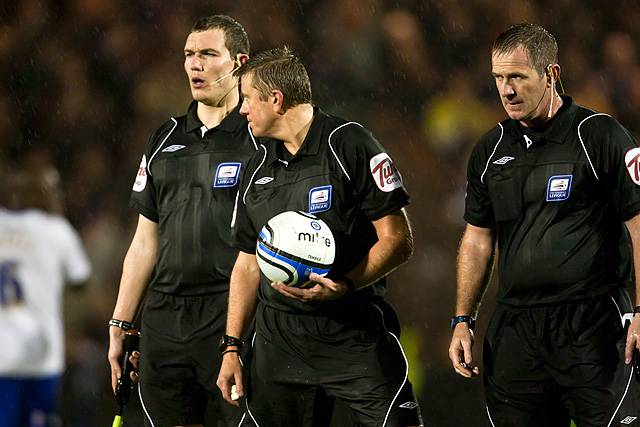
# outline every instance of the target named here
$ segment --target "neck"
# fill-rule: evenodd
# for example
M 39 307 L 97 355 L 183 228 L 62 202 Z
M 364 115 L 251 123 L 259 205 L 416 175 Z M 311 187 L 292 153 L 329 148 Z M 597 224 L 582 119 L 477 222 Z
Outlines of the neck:
M 218 126 L 227 115 L 238 105 L 239 97 L 237 86 L 234 86 L 230 92 L 226 93 L 223 97 L 217 104 L 209 105 L 202 102 L 198 101 L 197 112 L 197 116 L 208 129 Z
M 555 93 L 554 96 L 549 98 L 549 102 L 545 104 L 545 107 L 541 113 L 537 117 L 527 120 L 523 120 L 519 122 L 523 127 L 532 128 L 534 129 L 542 126 L 553 118 L 557 113 L 562 106 L 563 105 L 563 101 L 559 94 Z
M 292 154 L 295 155 L 302 145 L 313 120 L 313 106 L 310 104 L 302 104 L 290 108 L 285 112 L 281 118 L 281 123 L 279 131 L 273 136 L 283 141 L 286 149 Z

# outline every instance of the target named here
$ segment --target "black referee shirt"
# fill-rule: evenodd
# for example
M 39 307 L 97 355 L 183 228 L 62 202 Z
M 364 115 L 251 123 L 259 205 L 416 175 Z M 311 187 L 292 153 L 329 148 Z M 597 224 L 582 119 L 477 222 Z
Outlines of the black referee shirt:
M 465 219 L 468 223 L 480 227 L 496 227 L 499 252 L 499 280 L 498 301 L 514 305 L 533 305 L 580 299 L 605 293 L 611 288 L 626 285 L 631 281 L 632 255 L 623 222 L 633 217 L 640 209 L 640 171 L 638 162 L 640 151 L 632 137 L 616 120 L 605 114 L 594 112 L 576 104 L 570 97 L 563 96 L 564 104 L 545 129 L 534 132 L 521 126 L 514 120 L 505 120 L 480 139 L 469 159 Z
M 197 116 L 197 102 L 192 102 L 185 116 L 170 119 L 153 134 L 141 162 L 129 203 L 141 214 L 150 220 L 158 223 L 158 251 L 156 267 L 150 287 L 157 291 L 179 295 L 197 295 L 214 293 L 227 290 L 230 274 L 238 252 L 230 244 L 230 226 L 235 197 L 244 164 L 256 152 L 257 146 L 250 133 L 246 119 L 239 114 L 239 107 L 230 112 L 217 127 L 207 130 Z
M 409 200 L 399 174 L 384 149 L 369 132 L 359 124 L 328 115 L 315 107 L 313 120 L 303 144 L 295 156 L 291 156 L 281 141 L 265 141 L 244 170 L 232 232 L 234 246 L 245 253 L 255 253 L 258 234 L 264 224 L 275 215 L 288 210 L 298 210 L 314 214 L 328 224 L 336 239 L 336 258 L 329 277 L 340 278 L 362 260 L 378 239 L 372 222 L 404 207 Z M 355 308 L 354 303 L 369 301 L 373 295 L 383 295 L 385 290 L 384 280 L 357 292 L 351 297 L 332 302 L 303 303 L 283 296 L 273 289 L 266 276 L 262 275 L 258 296 L 262 302 L 280 310 L 298 312 L 329 312 Z

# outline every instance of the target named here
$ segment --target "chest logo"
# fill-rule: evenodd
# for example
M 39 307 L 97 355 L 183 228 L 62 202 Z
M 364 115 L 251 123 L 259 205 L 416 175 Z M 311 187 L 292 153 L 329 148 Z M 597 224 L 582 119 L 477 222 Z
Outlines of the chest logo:
M 332 185 L 328 185 L 312 188 L 309 192 L 309 202 L 308 213 L 315 213 L 328 211 L 331 207 L 332 191 Z
M 138 192 L 142 192 L 146 186 L 147 180 L 147 172 L 146 168 L 147 164 L 146 157 L 147 156 L 143 155 L 138 170 L 133 186 L 133 191 Z
M 217 167 L 213 184 L 213 188 L 218 188 L 231 187 L 235 186 L 238 182 L 241 167 L 241 163 L 237 162 L 229 162 L 225 163 L 220 163 Z
M 505 156 L 491 163 L 498 165 L 503 165 L 515 159 L 514 157 L 510 156 Z
M 163 149 L 162 152 L 169 152 L 169 153 L 177 151 L 182 149 L 186 147 L 185 145 L 172 145 Z
M 255 184 L 262 185 L 266 184 L 274 180 L 274 178 L 272 177 L 265 176 L 255 181 Z
M 640 146 L 635 148 L 631 149 L 625 154 L 625 164 L 628 172 L 631 178 L 636 185 L 640 185 Z
M 401 177 L 387 153 L 380 153 L 370 158 L 370 170 L 376 186 L 383 192 L 390 192 L 403 186 Z
M 548 182 L 546 196 L 546 201 L 551 202 L 559 201 L 563 201 L 568 199 L 571 191 L 572 175 L 558 175 L 556 176 L 551 176 Z

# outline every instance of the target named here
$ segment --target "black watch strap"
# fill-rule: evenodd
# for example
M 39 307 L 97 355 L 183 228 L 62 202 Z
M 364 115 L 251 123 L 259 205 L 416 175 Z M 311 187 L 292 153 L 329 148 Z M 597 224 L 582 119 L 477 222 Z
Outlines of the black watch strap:
M 475 320 L 472 316 L 468 315 L 462 315 L 458 316 L 455 316 L 451 318 L 451 328 L 453 329 L 459 323 L 467 323 L 469 327 L 469 329 L 474 330 L 475 328 Z
M 242 348 L 243 342 L 240 338 L 235 337 L 228 335 L 223 335 L 223 336 L 220 341 L 219 345 L 219 349 L 222 353 L 226 351 L 228 347 L 235 347 L 239 349 Z

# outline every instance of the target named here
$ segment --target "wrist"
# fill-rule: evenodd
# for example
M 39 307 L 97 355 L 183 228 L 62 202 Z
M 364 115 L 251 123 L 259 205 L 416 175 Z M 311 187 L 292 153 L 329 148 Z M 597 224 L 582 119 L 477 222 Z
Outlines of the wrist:
M 347 288 L 347 293 L 352 293 L 357 291 L 357 288 L 353 280 L 347 276 L 343 276 L 340 280 L 343 284 L 344 283 Z
M 470 315 L 458 315 L 453 317 L 452 316 L 450 325 L 452 329 L 456 329 L 454 328 L 460 323 L 466 323 L 468 327 L 471 331 L 475 329 L 475 319 Z
M 233 350 L 237 352 L 242 348 L 243 342 L 241 339 L 234 336 L 224 334 L 221 339 L 218 347 L 220 351 L 223 355 L 229 350 Z
M 115 327 L 121 329 L 125 331 L 132 329 L 134 329 L 134 326 L 132 322 L 127 321 L 114 318 L 113 318 L 109 320 L 108 324 L 111 330 L 111 327 Z

